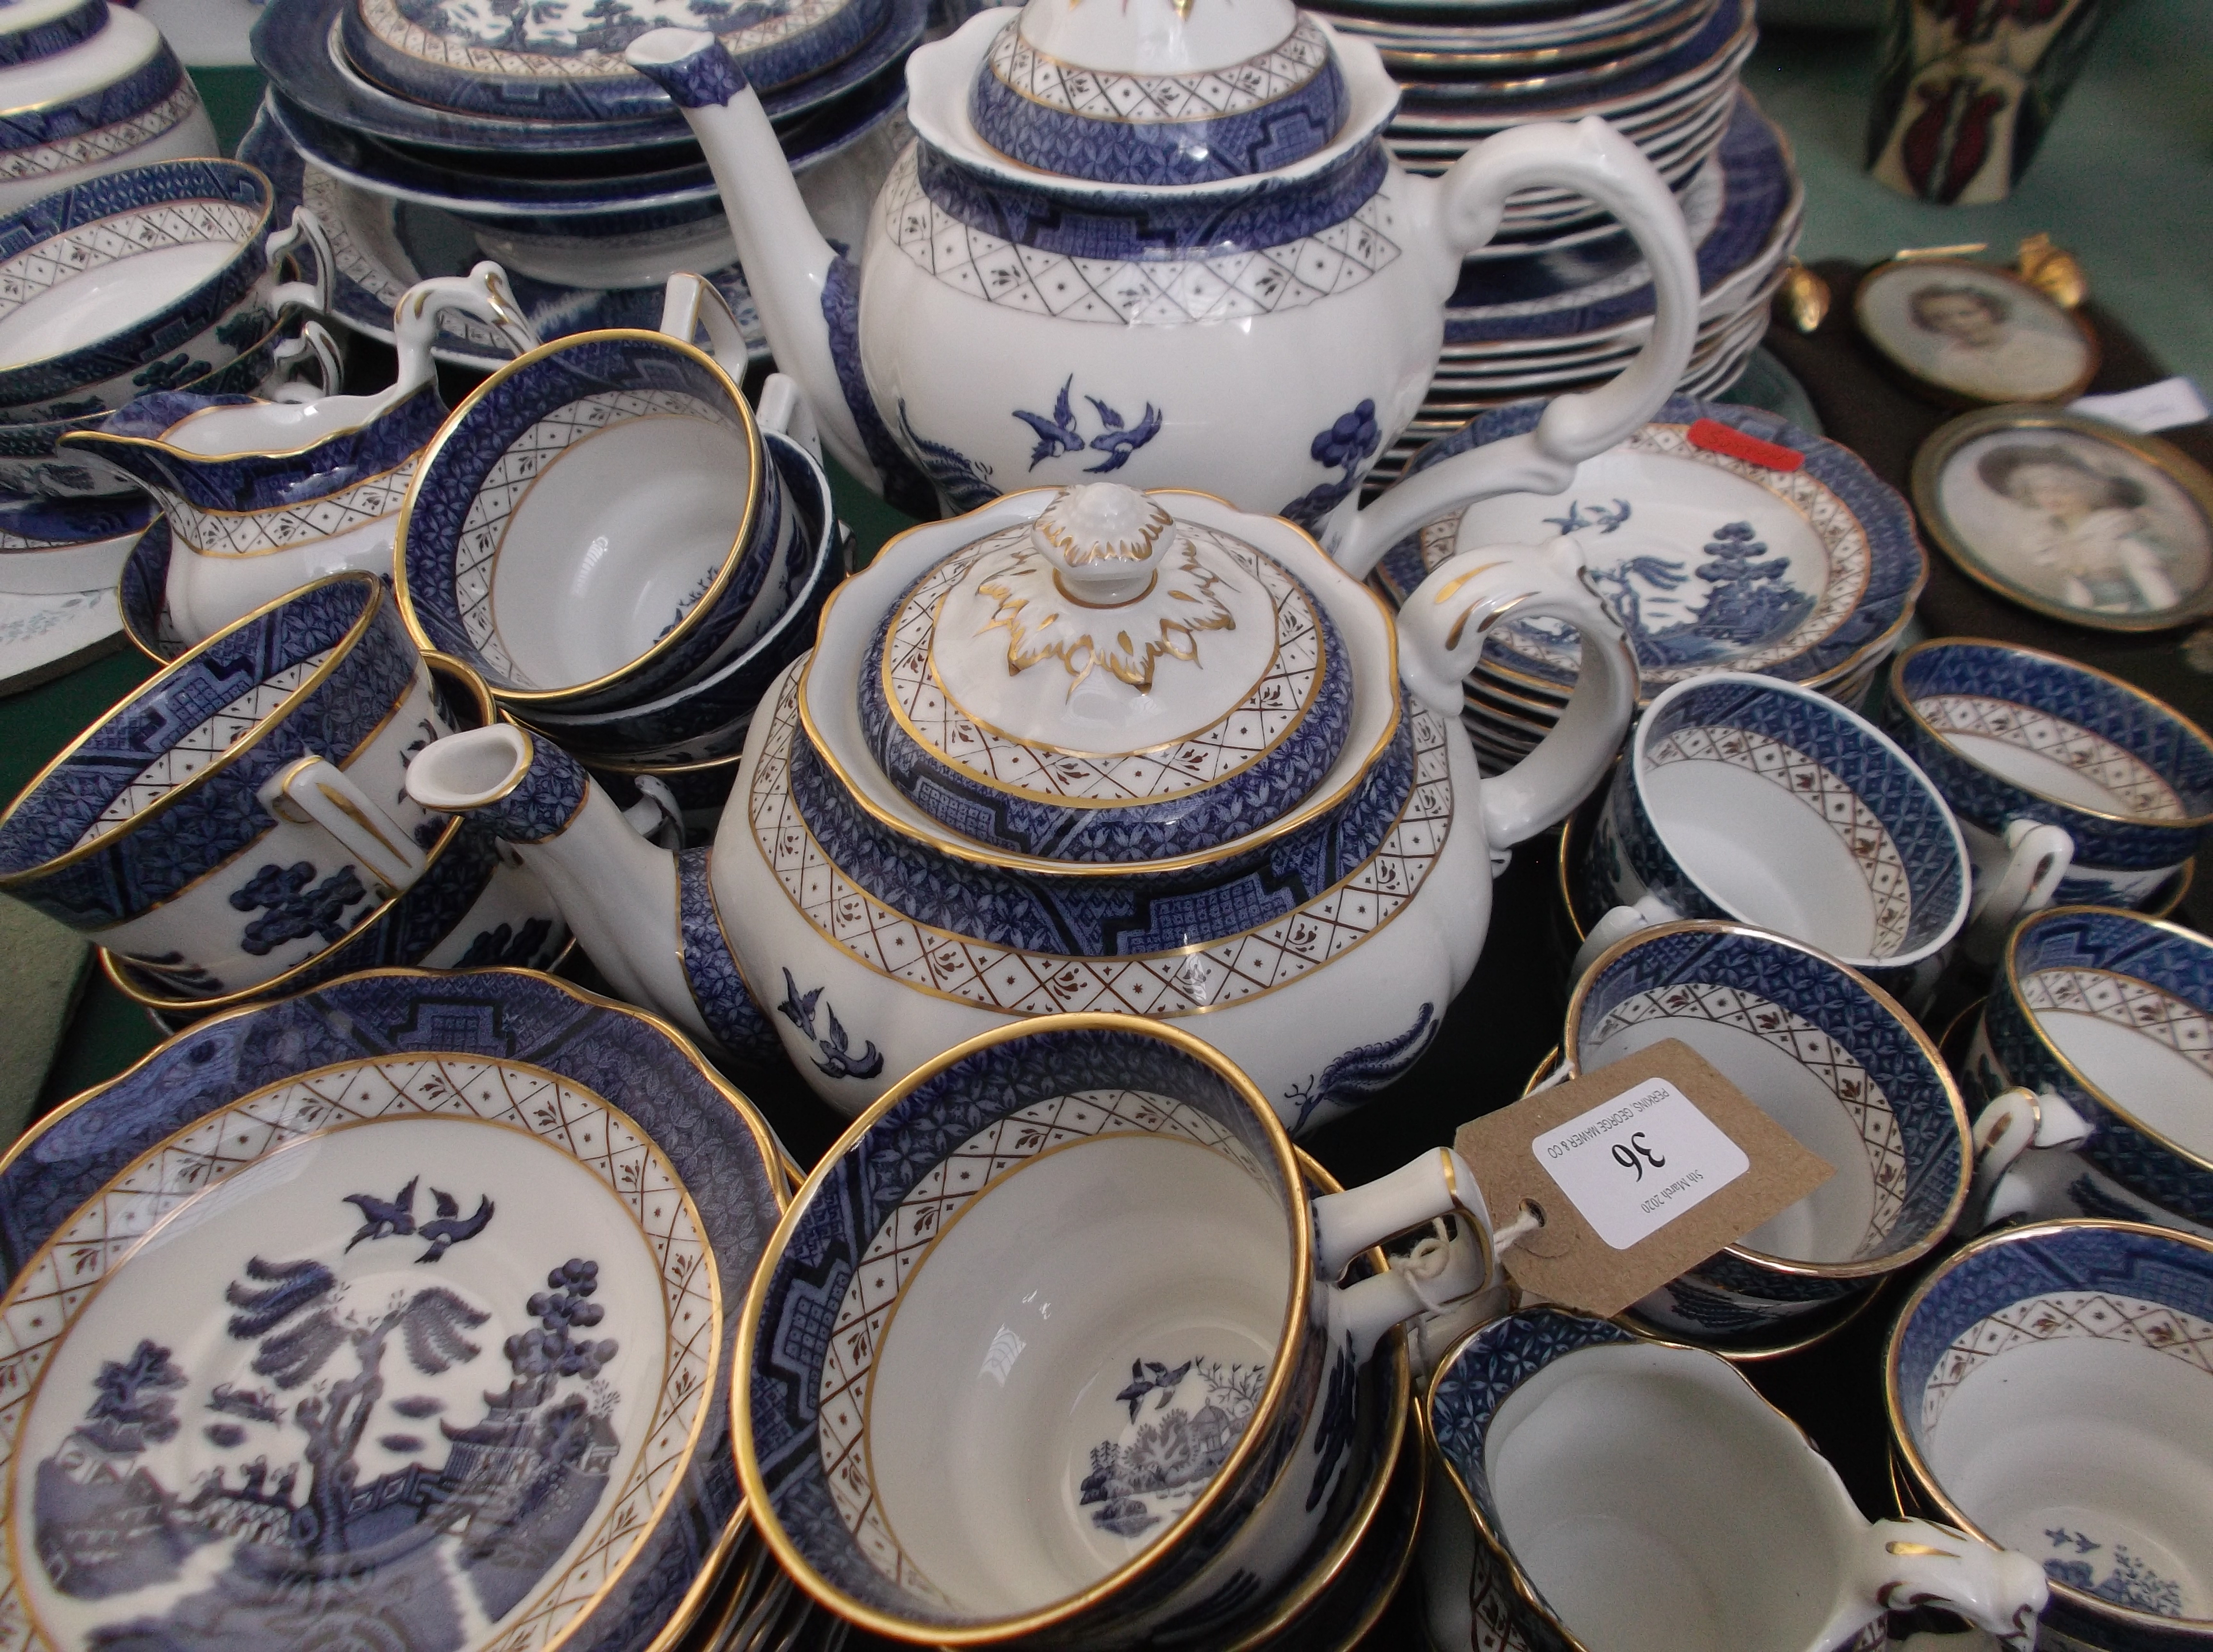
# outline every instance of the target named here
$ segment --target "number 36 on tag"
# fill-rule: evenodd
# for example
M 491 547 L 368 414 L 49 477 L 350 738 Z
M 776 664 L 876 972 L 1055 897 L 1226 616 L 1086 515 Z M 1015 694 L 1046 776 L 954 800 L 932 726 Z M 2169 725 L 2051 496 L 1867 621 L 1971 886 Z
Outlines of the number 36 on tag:
M 1613 1250 L 1626 1250 L 1745 1173 L 1751 1167 L 1746 1152 L 1667 1079 L 1654 1077 L 1533 1138 L 1531 1152 L 1595 1232 Z

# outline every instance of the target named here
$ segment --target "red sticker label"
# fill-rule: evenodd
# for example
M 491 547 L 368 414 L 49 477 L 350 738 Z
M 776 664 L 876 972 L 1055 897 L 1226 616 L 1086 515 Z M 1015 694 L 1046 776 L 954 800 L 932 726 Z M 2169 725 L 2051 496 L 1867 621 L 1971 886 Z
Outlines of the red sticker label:
M 1690 426 L 1687 437 L 1693 446 L 1774 470 L 1787 472 L 1802 467 L 1805 455 L 1798 449 L 1755 438 L 1713 419 L 1700 418 Z

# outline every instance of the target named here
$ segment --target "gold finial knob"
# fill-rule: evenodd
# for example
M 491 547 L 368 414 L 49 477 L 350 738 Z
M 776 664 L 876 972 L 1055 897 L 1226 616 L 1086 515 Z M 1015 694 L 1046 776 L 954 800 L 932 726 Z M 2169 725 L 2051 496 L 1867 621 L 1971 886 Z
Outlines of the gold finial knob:
M 2015 268 L 2021 277 L 2068 309 L 2076 308 L 2088 296 L 2088 280 L 2077 259 L 2070 253 L 2053 244 L 2046 232 L 2038 232 L 2021 240 L 2017 249 Z
M 1795 257 L 1789 262 L 1781 284 L 1780 296 L 1785 318 L 1796 331 L 1808 335 L 1814 332 L 1825 319 L 1832 302 L 1832 291 L 1826 281 Z

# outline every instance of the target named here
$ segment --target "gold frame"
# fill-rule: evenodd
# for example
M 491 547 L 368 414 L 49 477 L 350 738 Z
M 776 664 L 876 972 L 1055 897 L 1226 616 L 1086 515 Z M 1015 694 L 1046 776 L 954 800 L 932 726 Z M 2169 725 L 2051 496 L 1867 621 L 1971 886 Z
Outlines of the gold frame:
M 2033 613 L 2091 630 L 2129 633 L 2172 630 L 2213 614 L 2213 570 L 2190 599 L 2173 609 L 2143 615 L 2103 614 L 2054 602 L 2000 576 L 1950 524 L 1941 505 L 1939 491 L 1945 468 L 1968 442 L 2003 430 L 2064 430 L 2122 449 L 2180 490 L 2199 515 L 2210 546 L 2213 546 L 2213 476 L 2171 444 L 2154 436 L 2143 435 L 2044 403 L 2009 403 L 1986 406 L 1945 424 L 1930 436 L 1915 454 L 1909 485 L 1914 509 L 1925 534 L 1942 550 L 1955 568 L 1981 586 Z
M 1979 409 L 2000 405 L 2063 406 L 2082 394 L 2096 375 L 2103 357 L 2098 336 L 2077 312 L 2070 310 L 2011 270 L 1966 258 L 1923 255 L 1888 259 L 1869 267 L 1854 284 L 1850 312 L 1857 332 L 1893 375 L 1904 381 L 1925 399 L 1954 409 Z M 2045 401 L 2024 402 L 2014 398 L 1989 398 L 1950 387 L 1921 374 L 1893 350 L 1868 323 L 1869 302 L 1877 283 L 1905 268 L 1918 270 L 1963 270 L 2006 286 L 2017 299 L 2047 309 L 2067 321 L 2085 348 L 2085 364 L 2075 381 Z

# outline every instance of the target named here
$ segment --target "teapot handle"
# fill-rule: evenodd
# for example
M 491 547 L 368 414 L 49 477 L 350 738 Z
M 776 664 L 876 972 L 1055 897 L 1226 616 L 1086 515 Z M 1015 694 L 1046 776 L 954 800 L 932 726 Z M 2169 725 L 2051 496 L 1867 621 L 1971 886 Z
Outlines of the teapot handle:
M 1460 257 L 1484 246 L 1496 231 L 1510 194 L 1527 186 L 1546 185 L 1572 188 L 1604 207 L 1628 228 L 1650 269 L 1655 299 L 1652 330 L 1639 354 L 1615 378 L 1595 391 L 1556 396 L 1532 431 L 1468 450 L 1404 479 L 1351 519 L 1332 554 L 1355 577 L 1364 577 L 1387 549 L 1425 524 L 1473 501 L 1513 491 L 1553 495 L 1570 485 L 1578 465 L 1623 441 L 1654 416 L 1679 385 L 1695 344 L 1700 304 L 1698 272 L 1682 213 L 1662 178 L 1636 145 L 1597 116 L 1574 124 L 1536 123 L 1501 131 L 1469 150 L 1439 181 L 1437 229 L 1449 249 Z
M 1521 763 L 1483 782 L 1479 794 L 1486 841 L 1494 850 L 1520 842 L 1569 814 L 1600 780 L 1619 748 L 1634 711 L 1638 680 L 1637 667 L 1614 617 L 1582 583 L 1582 553 L 1574 538 L 1562 535 L 1543 546 L 1494 546 L 1461 552 L 1439 565 L 1407 599 L 1398 616 L 1401 675 L 1414 693 L 1441 716 L 1459 717 L 1463 704 L 1462 679 L 1472 667 L 1492 626 L 1507 617 L 1554 619 L 1576 627 L 1582 643 L 1576 688 L 1556 726 Z

